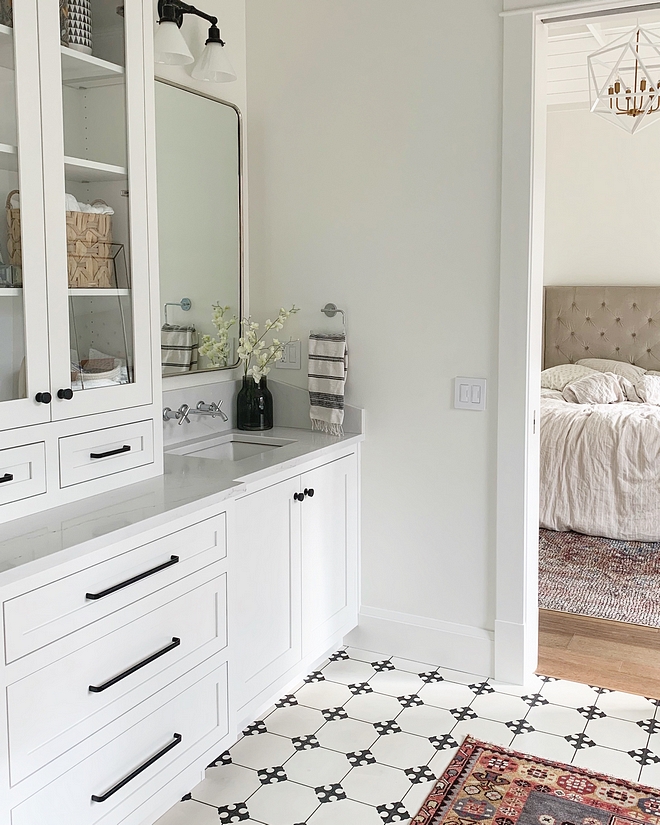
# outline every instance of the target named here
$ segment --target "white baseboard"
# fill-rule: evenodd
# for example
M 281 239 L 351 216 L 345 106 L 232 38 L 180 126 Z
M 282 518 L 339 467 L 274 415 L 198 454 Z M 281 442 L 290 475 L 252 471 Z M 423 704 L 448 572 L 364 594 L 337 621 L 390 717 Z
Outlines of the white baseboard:
M 488 677 L 494 675 L 494 634 L 490 631 L 454 623 L 382 609 L 363 606 L 360 611 L 359 626 L 346 637 L 345 642 L 351 646 L 380 653 L 437 665 L 452 669 Z

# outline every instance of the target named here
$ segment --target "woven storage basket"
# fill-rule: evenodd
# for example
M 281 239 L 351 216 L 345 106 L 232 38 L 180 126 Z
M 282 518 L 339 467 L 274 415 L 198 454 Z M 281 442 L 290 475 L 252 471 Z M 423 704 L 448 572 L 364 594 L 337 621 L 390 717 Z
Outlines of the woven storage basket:
M 66 212 L 68 272 L 69 288 L 111 288 L 113 284 L 112 231 L 112 221 L 110 215 L 76 212 Z M 94 204 L 105 203 L 96 200 Z
M 12 0 L 0 0 L 0 25 L 11 27 L 13 26 Z
M 6 204 L 6 208 L 8 232 L 7 245 L 9 257 L 9 264 L 20 267 L 22 255 L 21 250 L 20 208 L 11 208 L 11 200 L 14 194 L 18 194 L 18 190 L 14 190 L 8 193 Z
M 68 279 L 69 288 L 95 288 L 106 289 L 113 287 L 114 261 L 112 255 L 112 220 L 110 215 L 78 212 L 66 212 Z M 7 244 L 10 261 L 13 266 L 21 266 L 21 237 L 20 208 L 11 208 L 11 200 L 14 194 L 18 194 L 18 190 L 14 190 L 8 194 L 6 205 L 8 229 L 8 239 Z M 104 204 L 104 201 L 97 200 L 93 204 Z

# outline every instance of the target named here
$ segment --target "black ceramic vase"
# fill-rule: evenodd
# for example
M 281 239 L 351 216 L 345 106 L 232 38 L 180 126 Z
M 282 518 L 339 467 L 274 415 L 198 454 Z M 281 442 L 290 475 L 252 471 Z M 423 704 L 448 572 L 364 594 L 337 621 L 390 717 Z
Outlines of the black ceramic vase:
M 273 425 L 273 402 L 272 395 L 267 386 L 267 379 L 263 376 L 257 384 L 251 376 L 243 376 L 243 386 L 239 391 L 237 398 L 237 427 L 241 430 L 260 431 L 272 429 Z

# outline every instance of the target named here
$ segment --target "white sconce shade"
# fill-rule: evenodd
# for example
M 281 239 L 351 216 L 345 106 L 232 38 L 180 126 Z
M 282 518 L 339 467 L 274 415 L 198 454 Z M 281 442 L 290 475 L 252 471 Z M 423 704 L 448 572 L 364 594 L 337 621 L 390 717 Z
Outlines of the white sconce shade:
M 155 62 L 160 64 L 173 65 L 185 65 L 193 63 L 194 59 L 176 22 L 168 21 L 163 21 L 159 25 L 155 35 L 154 43 L 155 57 Z
M 209 38 L 204 49 L 191 73 L 193 78 L 198 80 L 222 83 L 235 81 L 237 76 L 226 54 L 223 43 Z

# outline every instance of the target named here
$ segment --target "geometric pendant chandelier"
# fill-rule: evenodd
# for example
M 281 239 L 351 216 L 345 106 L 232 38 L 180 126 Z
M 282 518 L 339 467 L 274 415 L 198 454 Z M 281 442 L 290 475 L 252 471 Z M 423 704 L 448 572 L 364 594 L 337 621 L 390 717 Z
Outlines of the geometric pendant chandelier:
M 660 117 L 660 37 L 642 27 L 637 27 L 588 57 L 590 92 L 590 111 L 615 123 L 633 135 Z

